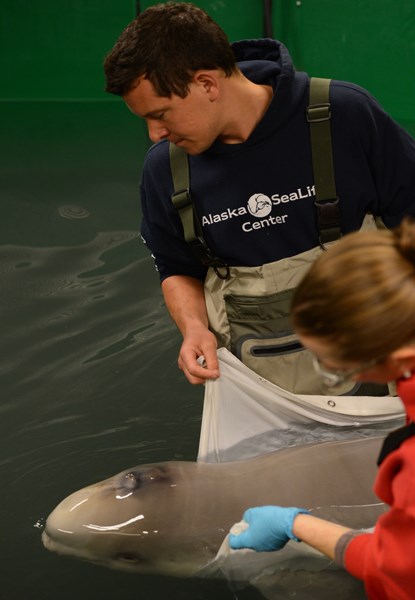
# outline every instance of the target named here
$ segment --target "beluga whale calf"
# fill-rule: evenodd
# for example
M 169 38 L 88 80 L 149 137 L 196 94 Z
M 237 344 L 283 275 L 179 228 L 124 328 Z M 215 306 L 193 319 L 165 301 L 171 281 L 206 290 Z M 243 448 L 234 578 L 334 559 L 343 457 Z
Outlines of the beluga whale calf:
M 136 466 L 98 483 L 86 487 L 68 496 L 48 516 L 42 538 L 46 548 L 59 554 L 68 555 L 112 568 L 182 577 L 201 576 L 209 577 L 226 576 L 226 569 L 217 568 L 219 549 L 226 556 L 232 555 L 233 577 L 242 580 L 254 577 L 253 569 L 261 569 L 261 558 L 276 568 L 307 568 L 307 561 L 323 561 L 316 570 L 328 565 L 330 561 L 301 543 L 291 542 L 280 552 L 264 553 L 226 550 L 226 537 L 233 524 L 239 521 L 247 507 L 270 504 L 303 507 L 318 515 L 344 524 L 353 528 L 371 528 L 385 508 L 372 491 L 376 470 L 376 460 L 383 438 L 371 437 L 355 440 L 322 442 L 281 449 L 255 458 L 225 463 L 211 463 L 176 461 Z M 235 561 L 241 560 L 242 567 L 235 576 Z

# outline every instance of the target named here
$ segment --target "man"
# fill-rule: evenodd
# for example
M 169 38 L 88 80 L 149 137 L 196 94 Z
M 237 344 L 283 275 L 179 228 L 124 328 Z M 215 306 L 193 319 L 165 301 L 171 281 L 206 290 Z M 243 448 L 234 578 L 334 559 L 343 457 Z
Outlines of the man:
M 289 307 L 292 293 L 308 266 L 321 253 L 321 234 L 319 230 L 307 108 L 310 103 L 310 80 L 306 73 L 295 72 L 288 52 L 280 42 L 268 39 L 237 42 L 230 45 L 224 32 L 203 10 L 187 2 L 170 2 L 149 7 L 126 28 L 105 61 L 107 91 L 122 96 L 131 112 L 146 120 L 153 146 L 146 156 L 141 183 L 142 235 L 156 262 L 167 307 L 183 336 L 178 363 L 190 382 L 196 384 L 218 377 L 217 345 L 225 345 L 257 373 L 294 393 L 321 394 L 332 393 L 311 367 L 311 358 L 298 341 L 290 326 Z M 339 199 L 339 226 L 343 234 L 366 225 L 368 212 L 389 227 L 397 225 L 405 214 L 415 214 L 415 141 L 389 117 L 366 91 L 350 83 L 331 81 L 330 92 L 332 150 L 336 188 Z M 189 236 L 172 199 L 178 168 L 170 166 L 169 143 L 189 154 L 190 194 L 195 212 L 196 244 L 188 245 Z M 338 389 L 336 393 L 368 393 L 357 386 Z M 188 187 L 186 177 L 179 176 L 184 188 Z M 205 367 L 196 360 L 204 355 Z

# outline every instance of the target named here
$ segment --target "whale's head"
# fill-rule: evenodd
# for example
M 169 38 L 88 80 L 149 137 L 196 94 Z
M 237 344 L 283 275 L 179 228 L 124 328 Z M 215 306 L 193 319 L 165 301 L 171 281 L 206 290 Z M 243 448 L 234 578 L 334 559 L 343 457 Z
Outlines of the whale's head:
M 57 553 L 69 555 L 114 568 L 146 573 L 158 573 L 177 576 L 190 576 L 214 556 L 220 543 L 218 535 L 224 537 L 226 533 L 217 532 L 212 540 L 212 532 L 203 532 L 203 515 L 197 516 L 198 508 L 191 486 L 193 478 L 192 470 L 198 467 L 193 463 L 162 463 L 131 468 L 113 477 L 75 492 L 62 501 L 47 518 L 42 540 L 46 548 Z

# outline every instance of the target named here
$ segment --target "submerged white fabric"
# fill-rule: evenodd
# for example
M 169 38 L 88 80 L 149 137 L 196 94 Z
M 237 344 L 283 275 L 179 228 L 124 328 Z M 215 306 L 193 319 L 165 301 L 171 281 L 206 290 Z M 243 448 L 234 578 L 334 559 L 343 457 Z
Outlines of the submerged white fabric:
M 399 398 L 390 396 L 378 397 L 294 395 L 273 384 L 254 373 L 226 349 L 220 348 L 218 354 L 221 376 L 216 380 L 207 380 L 205 387 L 205 395 L 198 457 L 198 461 L 213 462 L 222 462 L 247 458 L 284 447 L 312 442 L 381 435 L 402 424 L 404 419 L 403 407 Z
M 249 458 L 281 448 L 313 442 L 355 438 L 386 434 L 392 429 L 403 424 L 404 414 L 401 402 L 397 397 L 311 396 L 296 396 L 263 379 L 248 368 L 226 349 L 221 347 L 218 352 L 221 377 L 206 383 L 198 460 L 204 462 L 225 462 Z M 235 591 L 249 583 L 255 587 L 269 600 L 284 600 L 292 597 L 331 600 L 334 588 L 337 600 L 366 598 L 362 584 L 337 567 L 334 562 L 305 544 L 291 541 L 281 551 L 258 553 L 248 549 L 235 551 L 230 549 L 227 535 L 214 559 L 200 569 L 196 575 L 202 577 L 225 577 Z M 330 516 L 338 522 L 347 524 L 354 511 L 370 516 L 376 506 L 330 506 Z M 316 515 L 326 518 L 322 507 L 312 510 Z

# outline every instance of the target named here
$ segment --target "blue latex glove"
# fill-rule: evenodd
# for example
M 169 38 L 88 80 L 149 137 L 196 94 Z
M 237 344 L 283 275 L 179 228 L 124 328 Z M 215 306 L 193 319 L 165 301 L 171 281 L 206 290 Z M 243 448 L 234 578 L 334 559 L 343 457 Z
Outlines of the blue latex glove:
M 308 514 L 308 510 L 292 507 L 287 508 L 276 506 L 264 506 L 247 509 L 243 515 L 243 519 L 249 526 L 246 530 L 237 535 L 230 533 L 229 538 L 229 544 L 232 549 L 250 548 L 259 552 L 266 551 L 273 551 L 282 549 L 289 540 L 292 539 L 299 541 L 294 535 L 292 531 L 293 522 L 296 516 L 300 513 Z

